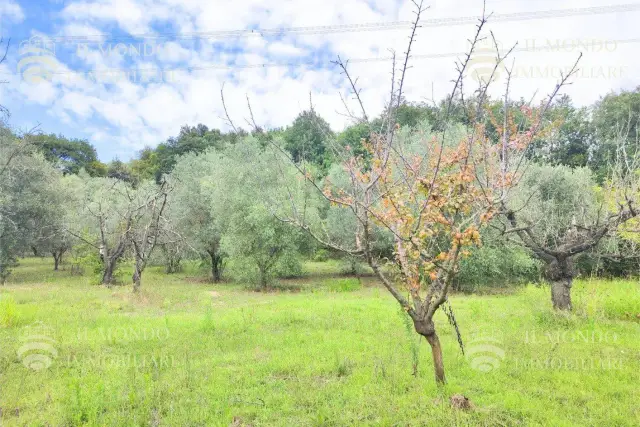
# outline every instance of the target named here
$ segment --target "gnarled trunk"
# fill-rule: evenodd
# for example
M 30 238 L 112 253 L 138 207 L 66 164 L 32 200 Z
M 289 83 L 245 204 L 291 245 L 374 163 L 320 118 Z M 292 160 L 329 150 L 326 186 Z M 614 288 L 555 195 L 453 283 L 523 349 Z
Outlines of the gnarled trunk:
M 215 255 L 213 256 L 212 257 L 212 278 L 214 282 L 215 283 L 219 283 L 221 280 L 221 273 L 222 275 L 221 268 L 221 257 Z
M 566 277 L 559 280 L 555 280 L 551 282 L 551 289 L 553 308 L 560 310 L 565 310 L 570 311 L 572 308 L 570 291 L 572 286 L 572 277 Z
M 54 250 L 52 253 L 54 260 L 54 271 L 58 271 L 59 270 L 59 266 L 62 260 L 63 255 L 66 250 L 64 249 L 57 249 L 59 250 Z
M 116 264 L 117 263 L 106 258 L 105 259 L 104 264 L 104 268 L 102 280 L 102 284 L 105 285 L 109 286 L 114 283 L 113 282 L 113 275 L 115 270 Z
M 572 310 L 571 297 L 571 290 L 574 273 L 573 265 L 569 257 L 555 258 L 552 262 L 548 262 L 545 274 L 551 285 L 551 296 L 554 309 L 568 311 Z
M 59 257 L 57 252 L 53 252 L 52 254 L 54 259 L 54 271 L 58 271 L 59 269 L 59 265 L 61 257 L 60 255 Z
M 126 240 L 122 239 L 118 244 L 113 251 L 108 251 L 106 243 L 102 242 L 100 249 L 100 257 L 103 263 L 103 271 L 102 284 L 109 286 L 114 283 L 114 277 L 113 277 L 118 260 L 122 257 L 126 248 Z
M 211 259 L 211 269 L 212 279 L 214 283 L 219 283 L 221 280 L 223 269 L 223 265 L 224 259 L 223 255 L 218 252 L 217 248 L 207 251 Z

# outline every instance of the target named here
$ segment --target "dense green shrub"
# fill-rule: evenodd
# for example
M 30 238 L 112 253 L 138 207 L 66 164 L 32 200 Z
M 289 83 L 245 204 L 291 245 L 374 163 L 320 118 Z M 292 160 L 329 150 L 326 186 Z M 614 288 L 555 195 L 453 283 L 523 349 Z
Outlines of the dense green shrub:
M 328 250 L 324 249 L 320 249 L 315 252 L 315 253 L 313 257 L 313 261 L 318 262 L 325 262 L 329 260 L 329 258 L 330 254 Z
M 298 256 L 295 252 L 290 251 L 282 255 L 274 268 L 274 275 L 279 278 L 295 278 L 303 276 L 303 270 L 302 265 Z
M 539 279 L 541 270 L 541 264 L 529 255 L 526 250 L 518 247 L 499 246 L 484 246 L 474 249 L 470 255 L 462 260 L 459 273 L 454 284 L 456 290 L 467 292 L 473 292 L 481 288 L 504 287 L 532 282 Z
M 364 263 L 361 258 L 349 255 L 347 255 L 341 259 L 340 269 L 340 273 L 344 275 L 352 275 L 359 276 L 365 274 L 367 271 Z

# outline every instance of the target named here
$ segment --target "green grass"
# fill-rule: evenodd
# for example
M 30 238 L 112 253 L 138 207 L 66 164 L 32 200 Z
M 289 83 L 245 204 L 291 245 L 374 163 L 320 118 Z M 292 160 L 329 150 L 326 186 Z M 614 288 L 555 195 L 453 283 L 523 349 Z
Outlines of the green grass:
M 302 291 L 259 294 L 237 284 L 209 285 L 191 272 L 166 277 L 159 268 L 144 272 L 142 294 L 133 296 L 129 287 L 107 289 L 89 285 L 89 278 L 50 271 L 49 260 L 25 259 L 0 294 L 0 405 L 2 426 L 218 426 L 238 425 L 313 426 L 376 425 L 393 426 L 471 425 L 640 426 L 640 287 L 636 281 L 578 281 L 574 286 L 575 313 L 558 316 L 551 311 L 548 289 L 530 286 L 512 294 L 480 296 L 453 295 L 451 301 L 470 357 L 462 356 L 451 327 L 441 312 L 437 317 L 449 383 L 440 390 L 434 385 L 428 344 L 407 332 L 405 320 L 393 299 L 371 279 L 329 278 L 330 268 L 311 265 L 310 270 L 328 270 L 301 280 Z M 468 412 L 450 408 L 449 397 L 457 393 L 466 395 L 474 405 Z M 58 353 L 47 369 L 33 370 L 39 360 L 26 358 L 31 354 L 50 357 L 52 349 Z M 47 345 L 18 355 L 26 343 Z M 418 361 L 417 377 L 412 376 L 414 360 Z

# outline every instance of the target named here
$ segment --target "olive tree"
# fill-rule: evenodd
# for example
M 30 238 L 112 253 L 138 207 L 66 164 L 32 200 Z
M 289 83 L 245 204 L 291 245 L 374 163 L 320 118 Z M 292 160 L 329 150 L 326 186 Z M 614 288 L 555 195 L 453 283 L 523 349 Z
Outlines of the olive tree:
M 501 232 L 506 235 L 517 235 L 518 241 L 530 249 L 546 266 L 544 275 L 551 284 L 551 296 L 554 309 L 571 310 L 571 290 L 576 272 L 574 262 L 577 255 L 598 247 L 603 239 L 616 234 L 621 225 L 637 216 L 637 183 L 640 178 L 633 162 L 624 162 L 626 171 L 613 173 L 603 187 L 599 187 L 592 172 L 585 168 L 572 169 L 565 166 L 531 165 L 502 211 Z
M 128 183 L 114 178 L 90 177 L 85 173 L 81 173 L 81 186 L 77 189 L 79 193 L 78 220 L 69 226 L 66 231 L 94 249 L 100 257 L 101 267 L 101 283 L 108 286 L 114 283 L 114 274 L 119 263 L 124 255 L 130 241 L 130 236 L 135 216 L 147 206 L 131 197 L 134 190 Z
M 165 235 L 168 231 L 165 227 L 166 219 L 163 215 L 167 206 L 167 201 L 170 188 L 165 180 L 159 185 L 152 181 L 146 181 L 131 191 L 127 192 L 131 216 L 130 229 L 127 235 L 131 243 L 135 259 L 134 272 L 132 278 L 134 292 L 138 292 L 141 286 L 142 275 L 161 235 Z
M 283 176 L 279 164 L 273 161 L 275 153 L 271 147 L 261 148 L 254 137 L 246 137 L 219 156 L 215 171 L 203 185 L 211 191 L 214 202 L 211 208 L 214 217 L 219 218 L 223 230 L 221 246 L 236 264 L 242 263 L 243 270 L 253 276 L 260 287 L 265 289 L 279 264 L 287 257 L 295 261 L 299 234 L 297 229 L 274 216 L 274 205 L 266 202 L 281 199 L 285 181 L 295 179 L 294 171 L 290 169 Z
M 219 282 L 222 277 L 224 262 L 226 255 L 221 248 L 222 230 L 222 219 L 214 207 L 217 193 L 219 174 L 216 170 L 221 160 L 221 154 L 213 149 L 201 155 L 188 154 L 180 158 L 168 179 L 174 189 L 170 196 L 170 204 L 167 211 L 169 222 L 175 231 L 174 238 L 180 237 L 190 251 L 209 259 L 211 264 L 211 279 L 215 282 Z M 235 187 L 240 183 L 233 183 Z
M 168 216 L 172 225 L 191 250 L 210 258 L 212 279 L 216 282 L 220 280 L 226 259 L 243 267 L 237 269 L 250 276 L 262 287 L 266 287 L 275 270 L 286 255 L 292 255 L 295 251 L 299 236 L 297 230 L 277 219 L 264 203 L 267 198 L 273 198 L 280 190 L 280 175 L 276 165 L 272 161 L 273 149 L 269 147 L 263 148 L 255 137 L 245 137 L 223 150 L 211 149 L 199 155 L 189 154 L 180 158 L 168 180 L 174 188 L 170 198 Z
M 61 176 L 41 155 L 30 152 L 29 134 L 19 139 L 5 128 L 0 128 L 0 282 L 4 283 L 15 265 L 20 254 L 36 245 L 40 238 L 51 234 L 55 228 L 53 222 L 60 213 L 55 211 L 58 205 L 55 201 L 58 189 L 56 184 Z
M 78 177 L 64 176 L 57 170 L 55 174 L 50 174 L 50 179 L 43 185 L 49 188 L 47 202 L 36 222 L 36 234 L 32 246 L 40 253 L 50 254 L 53 258 L 53 265 L 54 271 L 58 271 L 64 255 L 69 252 L 78 241 L 72 234 L 68 232 L 69 226 L 77 221 L 79 204 L 77 191 L 78 185 Z

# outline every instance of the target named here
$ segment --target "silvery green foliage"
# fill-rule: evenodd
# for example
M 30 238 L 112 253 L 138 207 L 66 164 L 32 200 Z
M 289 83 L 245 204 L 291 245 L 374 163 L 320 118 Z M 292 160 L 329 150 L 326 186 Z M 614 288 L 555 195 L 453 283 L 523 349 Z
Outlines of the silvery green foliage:
M 49 190 L 48 202 L 42 216 L 38 218 L 38 224 L 33 245 L 41 255 L 54 255 L 54 262 L 56 257 L 64 254 L 71 250 L 78 240 L 75 236 L 68 232 L 69 228 L 77 223 L 79 210 L 78 189 L 81 184 L 80 179 L 77 175 L 71 175 L 63 176 L 58 171 L 51 175 L 47 183 Z
M 180 159 L 169 179 L 174 188 L 169 215 L 178 231 L 193 249 L 199 252 L 205 252 L 215 245 L 219 251 L 229 256 L 234 275 L 252 279 L 264 286 L 269 281 L 278 263 L 284 255 L 296 249 L 297 230 L 278 219 L 278 213 L 290 205 L 288 188 L 292 188 L 292 194 L 297 194 L 295 174 L 284 169 L 275 158 L 279 154 L 269 148 L 261 148 L 255 138 L 247 137 L 222 151 L 210 150 L 200 155 L 187 155 Z
M 203 257 L 207 255 L 207 251 L 219 246 L 222 232 L 221 218 L 214 215 L 212 208 L 217 192 L 212 190 L 211 182 L 215 180 L 216 170 L 220 161 L 221 156 L 217 151 L 213 150 L 200 155 L 188 154 L 180 158 L 173 170 L 172 174 L 167 178 L 173 189 L 166 215 L 174 232 L 174 240 L 184 242 L 183 247 L 185 255 L 196 254 Z
M 61 207 L 61 200 L 58 184 L 62 175 L 40 156 L 23 149 L 25 142 L 17 139 L 5 129 L 0 132 L 0 276 L 0 281 L 4 281 L 9 274 L 12 267 L 16 265 L 18 256 L 32 248 L 40 238 L 50 235 L 54 231 Z
M 128 246 L 129 233 L 132 229 L 132 215 L 141 208 L 135 203 L 134 194 L 135 190 L 126 182 L 112 178 L 90 177 L 86 174 L 81 174 L 81 185 L 78 185 L 78 215 L 77 220 L 74 224 L 70 224 L 69 231 L 72 235 L 82 240 L 86 244 L 93 255 L 99 257 L 101 272 L 100 283 L 111 284 L 115 279 L 114 275 L 121 260 Z
M 114 178 L 98 177 L 90 177 L 84 174 L 79 196 L 80 206 L 79 221 L 74 228 L 77 232 L 87 229 L 93 237 L 92 243 L 99 247 L 102 242 L 112 246 L 121 240 L 121 236 L 127 231 L 126 222 L 127 214 L 130 207 L 127 195 L 131 190 L 130 186 L 123 181 Z
M 510 202 L 510 208 L 517 212 L 518 219 L 523 225 L 528 224 L 532 225 L 531 229 L 538 241 L 549 248 L 556 248 L 571 241 L 573 235 L 582 228 L 589 228 L 598 223 L 598 218 L 602 219 L 607 214 L 606 207 L 602 207 L 602 196 L 590 170 L 586 168 L 571 168 L 566 166 L 530 165 L 518 186 L 513 190 Z
M 287 209 L 293 198 L 299 195 L 295 172 L 285 168 L 277 157 L 279 155 L 269 147 L 262 149 L 254 138 L 246 138 L 227 150 L 220 161 L 217 177 L 206 184 L 216 193 L 216 202 L 213 207 L 214 216 L 221 218 L 224 231 L 222 239 L 222 247 L 234 260 L 245 260 L 242 270 L 245 276 L 250 275 L 262 287 L 266 286 L 272 277 L 279 262 L 283 259 L 291 260 L 290 255 L 296 251 L 298 230 L 277 218 L 282 218 L 282 210 Z

